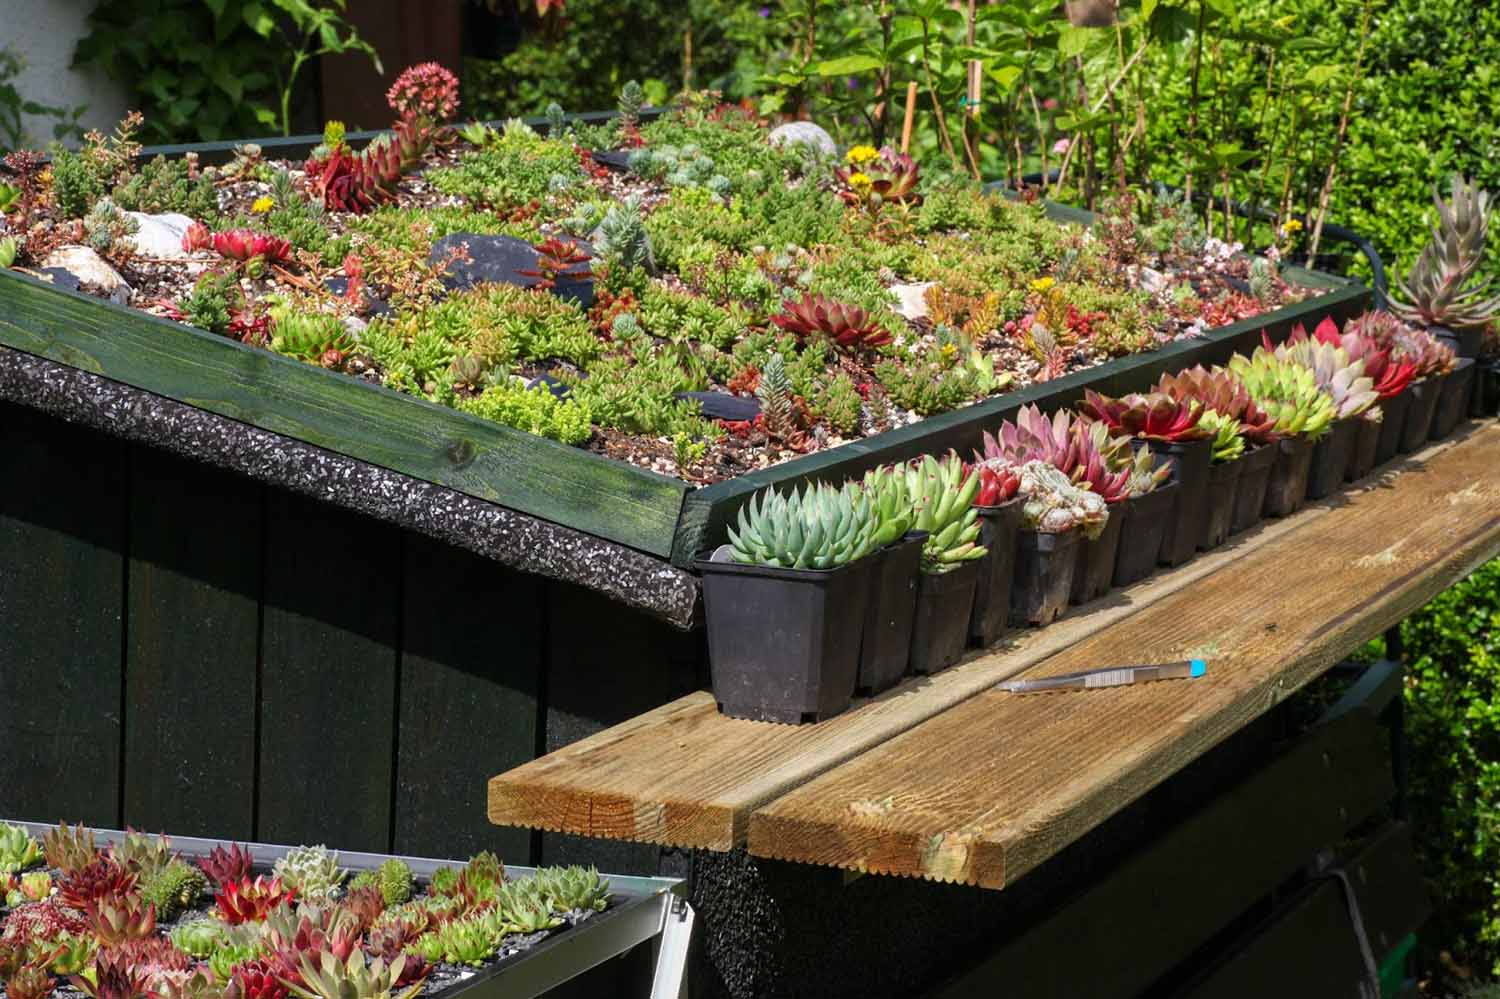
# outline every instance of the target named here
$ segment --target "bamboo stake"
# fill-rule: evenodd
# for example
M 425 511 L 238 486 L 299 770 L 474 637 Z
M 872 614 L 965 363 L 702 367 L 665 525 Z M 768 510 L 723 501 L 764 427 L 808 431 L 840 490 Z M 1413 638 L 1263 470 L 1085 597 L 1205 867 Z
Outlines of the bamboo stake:
M 916 81 L 908 82 L 901 142 L 901 151 L 904 155 L 909 153 L 918 93 L 918 85 Z

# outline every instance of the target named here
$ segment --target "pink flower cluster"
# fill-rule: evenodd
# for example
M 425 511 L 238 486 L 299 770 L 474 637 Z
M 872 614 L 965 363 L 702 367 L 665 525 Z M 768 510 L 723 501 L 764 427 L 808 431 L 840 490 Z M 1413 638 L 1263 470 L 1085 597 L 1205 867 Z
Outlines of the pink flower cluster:
M 387 93 L 387 100 L 394 111 L 405 119 L 424 117 L 437 122 L 446 122 L 456 117 L 460 106 L 458 80 L 450 71 L 436 63 L 430 62 L 408 67 L 401 73 Z

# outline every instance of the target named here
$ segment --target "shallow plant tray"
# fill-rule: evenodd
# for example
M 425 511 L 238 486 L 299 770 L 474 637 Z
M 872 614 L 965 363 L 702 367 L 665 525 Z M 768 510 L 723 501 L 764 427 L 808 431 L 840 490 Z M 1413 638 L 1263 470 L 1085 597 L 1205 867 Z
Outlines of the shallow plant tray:
M 346 376 L 75 292 L 69 292 L 12 271 L 0 271 L 0 344 L 267 431 L 580 531 L 687 567 L 697 553 L 721 541 L 724 527 L 754 492 L 762 488 L 859 475 L 873 466 L 955 447 L 963 455 L 979 445 L 981 433 L 1029 402 L 1048 410 L 1077 402 L 1086 386 L 1111 395 L 1147 388 L 1164 371 L 1226 361 L 1234 351 L 1250 352 L 1265 331 L 1277 341 L 1297 322 L 1310 328 L 1327 315 L 1347 319 L 1368 305 L 1369 290 L 1342 278 L 1288 268 L 1288 281 L 1325 291 L 1315 298 L 1212 330 L 1200 339 L 1175 341 L 1159 349 L 1118 359 L 890 431 L 702 488 Z M 232 143 L 144 150 L 144 156 L 198 151 L 207 158 L 223 154 Z M 317 143 L 317 136 L 279 140 L 268 152 L 286 157 Z M 1090 213 L 1052 204 L 1047 211 L 1059 223 L 1090 224 Z
M 526 999 L 540 995 L 655 937 L 673 934 L 660 948 L 662 960 L 672 961 L 684 954 L 693 919 L 685 903 L 685 887 L 679 879 L 602 874 L 612 890 L 609 908 L 549 932 L 544 938 L 476 967 L 453 972 L 451 966 L 440 965 L 420 994 L 421 999 Z M 173 848 L 186 859 L 197 860 L 231 841 L 168 835 Z M 393 855 L 339 851 L 338 864 L 352 873 L 376 869 Z M 256 843 L 241 843 L 254 857 L 257 872 L 267 870 L 293 847 Z M 651 997 L 674 996 L 683 971 L 680 966 L 667 968 L 659 961 Z M 462 867 L 465 861 L 402 857 L 419 881 L 426 881 L 439 866 Z M 89 827 L 100 847 L 123 840 L 124 831 Z M 56 826 L 52 824 L 0 819 L 25 829 L 39 840 Z M 505 864 L 507 879 L 521 879 L 533 875 L 537 869 Z

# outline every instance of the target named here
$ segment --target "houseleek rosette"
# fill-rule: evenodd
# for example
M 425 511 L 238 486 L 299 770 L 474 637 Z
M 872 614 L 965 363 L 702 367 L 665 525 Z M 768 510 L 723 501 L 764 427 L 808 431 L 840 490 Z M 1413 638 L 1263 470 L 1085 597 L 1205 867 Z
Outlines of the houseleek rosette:
M 861 487 L 868 498 L 875 521 L 875 548 L 883 547 L 898 540 L 911 529 L 915 514 L 906 476 L 897 466 L 887 465 L 872 470 L 865 475 Z
M 1244 454 L 1245 446 L 1241 431 L 1241 421 L 1211 409 L 1204 412 L 1199 424 L 1213 432 L 1213 442 L 1211 451 L 1213 463 L 1224 463 L 1236 460 Z
M 1251 358 L 1237 353 L 1229 362 L 1229 368 L 1244 384 L 1257 405 L 1267 413 L 1276 432 L 1283 435 L 1301 434 L 1313 441 L 1328 431 L 1334 418 L 1334 404 L 1331 397 L 1319 388 L 1312 370 L 1291 360 L 1282 358 L 1259 346 Z
M 820 482 L 783 495 L 769 488 L 756 495 L 738 514 L 738 529 L 728 528 L 733 561 L 791 569 L 832 569 L 859 559 L 877 548 L 877 522 L 867 495 L 857 484 L 849 483 L 839 489 Z
M 1330 396 L 1334 405 L 1335 419 L 1344 419 L 1362 414 L 1378 401 L 1379 395 L 1375 389 L 1373 380 L 1364 374 L 1365 361 L 1351 359 L 1348 352 L 1341 346 L 1315 339 L 1303 339 L 1276 348 L 1277 355 L 1311 369 L 1318 387 Z
M 931 574 L 949 571 L 960 563 L 983 557 L 988 551 L 977 543 L 980 530 L 978 509 L 972 505 L 980 485 L 980 476 L 966 466 L 955 453 L 951 452 L 941 460 L 928 455 L 907 465 L 904 470 L 915 513 L 913 528 L 929 532 L 923 551 L 923 571 Z

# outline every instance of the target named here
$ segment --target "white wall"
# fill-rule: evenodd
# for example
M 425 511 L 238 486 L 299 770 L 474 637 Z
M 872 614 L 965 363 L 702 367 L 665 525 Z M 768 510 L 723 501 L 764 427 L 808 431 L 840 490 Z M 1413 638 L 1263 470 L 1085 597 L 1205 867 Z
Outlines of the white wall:
M 75 107 L 85 103 L 89 108 L 80 121 L 85 128 L 96 127 L 108 132 L 128 109 L 128 96 L 123 87 L 95 68 L 85 71 L 70 68 L 74 46 L 88 31 L 86 18 L 97 0 L 0 0 L 0 48 L 8 48 L 23 59 L 25 66 L 20 77 L 13 81 L 24 98 L 52 106 Z M 47 119 L 26 118 L 26 127 L 33 145 L 43 145 L 52 140 L 51 124 Z

